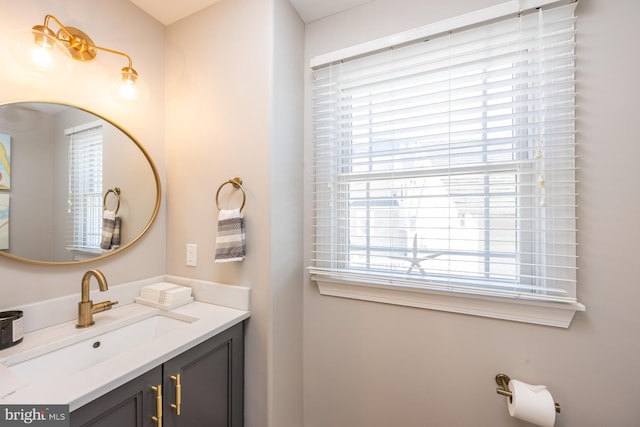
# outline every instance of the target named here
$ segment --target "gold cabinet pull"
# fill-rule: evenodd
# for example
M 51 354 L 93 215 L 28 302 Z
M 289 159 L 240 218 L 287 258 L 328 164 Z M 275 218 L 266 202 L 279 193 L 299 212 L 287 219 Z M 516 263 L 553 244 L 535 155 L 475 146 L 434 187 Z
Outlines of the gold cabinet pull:
M 176 402 L 175 404 L 171 404 L 171 408 L 175 409 L 178 416 L 180 416 L 181 412 L 181 378 L 180 374 L 176 374 L 169 377 L 174 381 L 175 381 L 175 398 Z
M 157 425 L 158 427 L 162 427 L 162 386 L 160 383 L 159 385 L 151 387 L 152 390 L 156 392 L 156 416 L 153 416 L 152 419 Z

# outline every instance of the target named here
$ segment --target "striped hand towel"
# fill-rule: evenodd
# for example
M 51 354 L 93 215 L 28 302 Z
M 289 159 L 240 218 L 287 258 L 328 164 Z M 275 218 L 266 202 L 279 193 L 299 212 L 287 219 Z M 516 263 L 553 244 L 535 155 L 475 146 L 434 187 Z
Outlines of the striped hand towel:
M 244 218 L 239 208 L 232 210 L 221 210 L 219 214 L 218 223 L 218 233 L 216 243 L 215 263 L 231 262 L 244 260 L 246 251 L 245 234 L 245 229 Z
M 111 247 L 112 249 L 116 249 L 120 247 L 121 241 L 121 217 L 117 216 L 115 218 L 113 233 L 111 243 Z
M 112 239 L 114 230 L 115 222 L 115 211 L 104 210 L 103 214 L 102 231 L 102 235 L 100 247 L 104 250 L 108 250 L 111 249 L 112 243 Z

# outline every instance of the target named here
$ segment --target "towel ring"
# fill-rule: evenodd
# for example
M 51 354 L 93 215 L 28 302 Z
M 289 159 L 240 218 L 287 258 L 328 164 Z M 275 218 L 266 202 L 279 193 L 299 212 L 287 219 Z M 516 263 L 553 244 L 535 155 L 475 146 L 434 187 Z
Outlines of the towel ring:
M 229 184 L 233 185 L 233 187 L 242 191 L 243 198 L 242 203 L 240 207 L 240 211 L 242 211 L 245 205 L 246 199 L 246 193 L 242 184 L 242 180 L 239 176 L 224 182 L 218 189 L 216 195 L 216 207 L 221 210 L 219 202 L 219 195 L 221 190 L 225 185 Z
M 120 204 L 120 195 L 121 191 L 119 187 L 115 187 L 112 189 L 107 190 L 104 196 L 103 201 L 103 210 L 107 210 L 106 204 L 107 196 L 111 193 L 112 193 L 116 196 L 117 200 L 117 204 L 115 212 L 116 214 L 119 210 Z

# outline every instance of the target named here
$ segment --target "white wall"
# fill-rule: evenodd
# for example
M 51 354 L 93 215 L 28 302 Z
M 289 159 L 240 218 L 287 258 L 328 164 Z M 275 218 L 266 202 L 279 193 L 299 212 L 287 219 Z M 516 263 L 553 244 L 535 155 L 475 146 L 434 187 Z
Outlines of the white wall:
M 0 89 L 0 103 L 18 100 L 40 100 L 65 102 L 84 107 L 108 117 L 135 136 L 149 152 L 159 170 L 164 178 L 164 130 L 162 126 L 164 114 L 164 26 L 126 0 L 114 0 L 107 2 L 92 0 L 75 3 L 62 0 L 25 0 L 19 2 L 0 0 Z M 159 217 L 146 235 L 123 254 L 87 265 L 71 266 L 46 266 L 23 263 L 0 257 L 0 308 L 18 307 L 23 304 L 64 295 L 79 293 L 82 274 L 89 268 L 99 268 L 104 272 L 111 286 L 122 283 L 165 273 L 165 217 L 162 209 Z M 106 71 L 117 74 L 126 63 L 120 56 L 99 53 L 96 62 L 88 63 L 75 62 L 72 72 L 62 75 L 35 74 L 24 69 L 14 60 L 8 44 L 11 38 L 30 32 L 31 27 L 42 22 L 46 14 L 53 14 L 67 25 L 81 28 L 98 44 L 124 51 L 133 58 L 133 64 L 148 88 L 148 97 L 136 103 L 123 103 L 114 99 L 107 91 Z
M 577 8 L 577 128 L 579 180 L 578 297 L 588 310 L 577 314 L 569 330 L 418 309 L 320 296 L 314 283 L 304 280 L 304 427 L 528 426 L 507 416 L 505 398 L 496 395 L 494 376 L 501 372 L 528 382 L 547 384 L 563 409 L 557 420 L 556 427 L 638 426 L 640 416 L 637 361 L 640 357 L 640 318 L 636 308 L 640 293 L 635 267 L 640 238 L 638 184 L 640 180 L 637 107 L 640 92 L 636 77 L 639 61 L 632 44 L 640 38 L 640 28 L 634 21 L 640 13 L 640 3 L 633 0 L 581 0 Z M 376 0 L 369 4 L 310 24 L 306 28 L 306 61 L 313 56 L 492 5 L 503 0 Z M 305 161 L 310 165 L 309 76 L 306 72 Z M 310 219 L 305 221 L 305 259 L 310 259 Z M 311 217 L 311 187 L 307 182 L 305 197 L 305 219 Z

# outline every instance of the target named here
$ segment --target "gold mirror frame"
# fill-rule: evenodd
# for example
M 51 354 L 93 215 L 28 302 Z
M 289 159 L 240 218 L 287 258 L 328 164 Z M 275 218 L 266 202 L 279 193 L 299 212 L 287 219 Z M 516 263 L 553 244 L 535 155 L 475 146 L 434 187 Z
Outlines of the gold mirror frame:
M 26 103 L 36 103 L 61 105 L 77 109 L 93 115 L 107 122 L 119 130 L 133 142 L 141 152 L 152 170 L 156 186 L 156 202 L 149 220 L 142 230 L 131 241 L 112 251 L 92 258 L 80 260 L 68 261 L 48 261 L 36 260 L 22 257 L 0 251 L 0 256 L 10 259 L 36 265 L 63 266 L 85 264 L 97 261 L 103 260 L 119 253 L 128 248 L 141 239 L 144 234 L 149 230 L 157 217 L 160 208 L 161 200 L 161 183 L 159 174 L 155 163 L 148 152 L 137 139 L 121 126 L 103 115 L 81 106 L 65 102 L 36 100 L 11 100 L 13 101 L 0 102 L 0 107 L 11 104 Z

